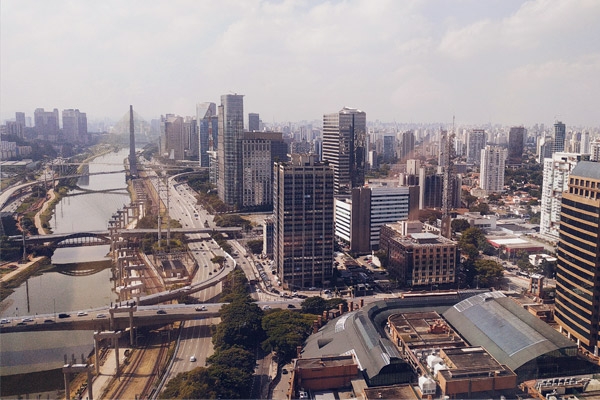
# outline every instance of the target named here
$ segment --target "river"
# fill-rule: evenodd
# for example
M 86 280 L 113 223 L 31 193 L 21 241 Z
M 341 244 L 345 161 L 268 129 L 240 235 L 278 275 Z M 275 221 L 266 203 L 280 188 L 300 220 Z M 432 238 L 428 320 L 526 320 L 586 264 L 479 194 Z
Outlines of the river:
M 57 249 L 52 258 L 52 268 L 40 275 L 31 277 L 2 302 L 2 317 L 10 317 L 29 315 L 54 314 L 59 312 L 83 310 L 110 305 L 117 297 L 113 291 L 110 276 L 109 245 Z M 107 230 L 108 221 L 115 212 L 130 201 L 124 172 L 104 175 L 92 175 L 77 182 L 84 191 L 73 190 L 57 204 L 54 215 L 49 224 L 55 233 Z M 90 331 L 68 331 L 62 332 L 38 332 L 0 335 L 0 376 L 34 372 L 62 367 L 64 354 L 74 354 L 79 358 L 83 352 L 86 356 L 93 348 L 93 337 Z M 90 163 L 89 172 L 123 171 L 123 160 L 128 156 L 128 149 L 94 158 Z M 90 190 L 111 191 L 91 194 Z M 43 324 L 43 316 L 35 320 Z

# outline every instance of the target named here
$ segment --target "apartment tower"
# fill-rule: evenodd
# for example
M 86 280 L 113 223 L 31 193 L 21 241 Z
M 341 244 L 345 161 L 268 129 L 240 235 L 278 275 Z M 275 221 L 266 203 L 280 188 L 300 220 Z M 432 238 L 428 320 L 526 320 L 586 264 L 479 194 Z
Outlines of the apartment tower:
M 558 240 L 562 197 L 563 192 L 568 191 L 569 177 L 571 172 L 580 161 L 585 160 L 590 156 L 573 153 L 558 152 L 553 154 L 552 157 L 544 159 L 543 179 L 541 197 L 540 222 L 540 234 L 549 235 Z
M 507 149 L 496 146 L 491 146 L 487 145 L 481 152 L 480 183 L 480 187 L 489 193 L 498 192 L 502 192 L 504 189 L 504 182 L 505 164 L 507 156 Z

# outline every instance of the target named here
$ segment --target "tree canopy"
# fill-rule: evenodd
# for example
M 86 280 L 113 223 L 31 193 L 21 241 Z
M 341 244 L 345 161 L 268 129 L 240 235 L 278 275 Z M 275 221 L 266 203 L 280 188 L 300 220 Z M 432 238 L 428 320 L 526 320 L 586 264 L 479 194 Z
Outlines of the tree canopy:
M 281 360 L 290 360 L 296 356 L 296 351 L 297 347 L 302 345 L 310 333 L 314 318 L 314 315 L 304 314 L 289 310 L 275 309 L 264 316 L 262 322 L 262 326 L 268 338 L 262 344 L 262 348 L 266 351 L 275 351 Z

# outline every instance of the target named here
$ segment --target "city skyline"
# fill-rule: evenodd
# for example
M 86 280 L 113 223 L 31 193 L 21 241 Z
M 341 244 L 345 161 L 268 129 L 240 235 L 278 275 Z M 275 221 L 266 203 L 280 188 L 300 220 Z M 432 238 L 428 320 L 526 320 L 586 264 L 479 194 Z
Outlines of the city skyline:
M 600 88 L 600 52 L 594 42 L 599 33 L 600 3 L 593 1 L 418 1 L 284 1 L 168 2 L 159 0 L 139 2 L 4 1 L 0 6 L 0 86 L 1 120 L 10 120 L 19 110 L 30 116 L 36 108 L 81 109 L 88 113 L 88 119 L 121 118 L 131 103 L 147 121 L 167 113 L 194 115 L 197 102 L 216 102 L 225 93 L 244 94 L 247 113 L 259 113 L 264 122 L 315 120 L 346 105 L 364 110 L 372 121 L 415 123 L 450 121 L 455 114 L 459 123 L 519 125 L 563 121 L 569 126 L 600 126 L 593 96 Z

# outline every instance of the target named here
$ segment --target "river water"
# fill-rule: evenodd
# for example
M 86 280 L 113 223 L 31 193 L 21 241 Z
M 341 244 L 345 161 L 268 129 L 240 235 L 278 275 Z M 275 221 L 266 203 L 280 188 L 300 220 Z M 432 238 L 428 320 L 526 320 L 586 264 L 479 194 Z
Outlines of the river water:
M 118 298 L 112 290 L 110 261 L 107 256 L 109 245 L 57 249 L 52 259 L 52 269 L 37 276 L 31 277 L 2 302 L 2 318 L 37 314 L 36 323 L 43 323 L 43 319 L 64 311 L 86 310 L 109 305 Z M 84 191 L 73 190 L 57 204 L 50 225 L 54 233 L 66 233 L 88 231 L 105 231 L 112 215 L 130 201 L 124 172 L 104 175 L 92 175 L 77 182 Z M 73 331 L 55 332 L 51 331 L 0 335 L 0 376 L 40 371 L 62 367 L 65 353 L 70 358 L 74 353 L 79 360 L 81 353 L 88 355 L 93 348 L 93 333 L 89 331 Z M 90 173 L 123 170 L 123 160 L 128 156 L 128 149 L 112 152 L 90 161 Z M 105 191 L 101 193 L 90 193 L 89 190 Z

